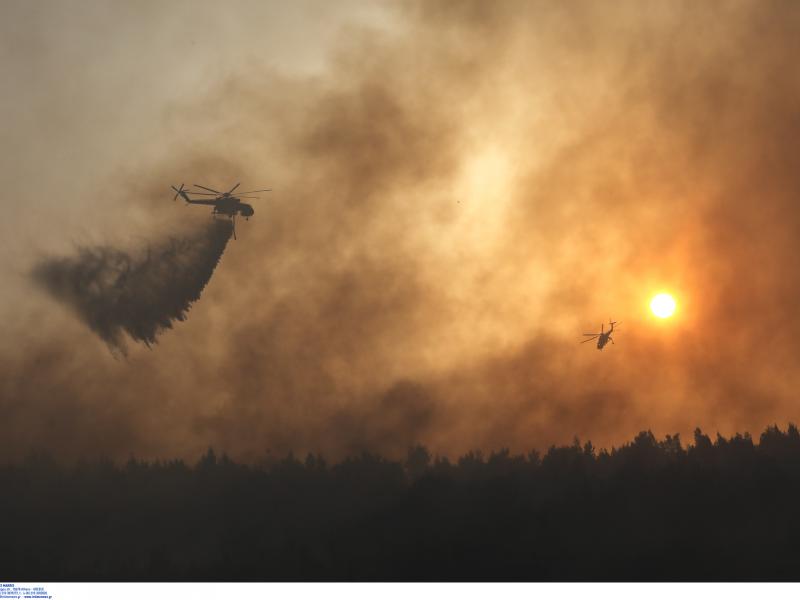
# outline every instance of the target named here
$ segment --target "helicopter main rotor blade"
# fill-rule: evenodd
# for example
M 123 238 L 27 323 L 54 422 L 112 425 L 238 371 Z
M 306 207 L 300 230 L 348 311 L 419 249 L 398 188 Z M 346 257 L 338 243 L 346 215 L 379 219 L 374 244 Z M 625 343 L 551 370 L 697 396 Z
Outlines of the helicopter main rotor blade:
M 196 184 L 192 184 L 196 187 L 200 187 L 198 188 L 204 189 L 208 191 L 213 192 L 216 194 L 220 194 L 222 193 L 218 191 L 207 187 Z
M 205 192 L 199 192 L 187 190 L 184 190 L 188 193 L 195 195 L 219 196 L 220 196 L 220 194 Z
M 239 193 L 241 194 L 245 194 L 261 192 L 266 192 L 273 191 L 270 189 L 266 189 L 262 190 L 255 190 L 243 192 Z
M 600 336 L 595 336 L 593 337 L 582 341 L 579 343 L 585 343 L 591 341 L 592 341 L 598 337 Z
M 228 194 L 230 194 L 237 188 L 238 188 L 241 182 L 239 182 L 232 188 L 228 191 Z

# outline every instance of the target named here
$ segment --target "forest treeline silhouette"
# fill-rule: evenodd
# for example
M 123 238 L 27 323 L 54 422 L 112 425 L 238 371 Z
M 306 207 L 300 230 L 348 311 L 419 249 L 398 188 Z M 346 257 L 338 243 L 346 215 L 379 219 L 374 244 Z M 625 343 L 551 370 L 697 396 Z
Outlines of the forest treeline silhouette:
M 404 461 L 392 461 L 367 452 L 330 465 L 318 454 L 241 465 L 210 450 L 193 466 L 180 460 L 145 462 L 131 458 L 125 465 L 103 460 L 65 466 L 44 455 L 32 455 L 22 463 L 0 467 L 0 511 L 4 543 L 0 547 L 0 579 L 9 580 L 575 580 L 797 580 L 800 573 L 800 431 L 792 424 L 785 430 L 769 426 L 755 443 L 749 434 L 712 438 L 697 429 L 691 444 L 683 445 L 678 435 L 658 439 L 647 430 L 619 448 L 597 451 L 589 441 L 516 456 L 505 449 L 485 454 L 475 450 L 455 460 L 434 456 L 423 446 L 411 447 Z

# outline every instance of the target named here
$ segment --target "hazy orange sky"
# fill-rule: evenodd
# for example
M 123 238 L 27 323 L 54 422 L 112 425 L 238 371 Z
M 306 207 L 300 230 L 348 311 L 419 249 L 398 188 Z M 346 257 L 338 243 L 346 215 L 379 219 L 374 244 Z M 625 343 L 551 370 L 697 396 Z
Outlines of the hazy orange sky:
M 799 230 L 800 79 L 794 64 L 799 47 L 800 5 L 790 2 L 402 2 L 239 2 L 114 2 L 76 8 L 53 3 L 5 2 L 0 9 L 0 65 L 8 83 L 0 96 L 3 144 L 0 285 L 0 413 L 3 456 L 13 459 L 43 448 L 64 457 L 195 456 L 210 445 L 247 460 L 273 453 L 319 451 L 334 457 L 366 449 L 397 455 L 418 441 L 451 456 L 471 448 L 526 450 L 582 438 L 604 447 L 621 443 L 643 429 L 687 435 L 696 427 L 725 434 L 798 420 L 800 321 L 797 314 Z M 134 252 L 207 224 L 209 210 L 172 203 L 171 183 L 230 187 L 240 180 L 247 189 L 271 187 L 227 249 L 201 300 L 151 349 L 131 343 L 126 358 L 116 359 L 84 323 L 34 284 L 30 272 L 45 257 L 74 255 L 79 247 L 107 245 Z M 580 337 L 610 318 L 622 321 L 615 344 L 599 352 Z M 680 308 L 673 318 L 659 322 L 648 310 L 653 294 L 672 291 Z

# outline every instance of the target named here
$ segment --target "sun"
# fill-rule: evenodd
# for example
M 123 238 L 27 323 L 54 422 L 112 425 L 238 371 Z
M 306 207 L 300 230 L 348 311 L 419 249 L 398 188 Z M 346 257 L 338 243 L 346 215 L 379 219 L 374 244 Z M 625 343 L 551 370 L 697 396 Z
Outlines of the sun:
M 676 301 L 669 293 L 660 293 L 653 297 L 650 303 L 651 310 L 655 316 L 664 319 L 671 317 L 674 313 L 676 309 Z

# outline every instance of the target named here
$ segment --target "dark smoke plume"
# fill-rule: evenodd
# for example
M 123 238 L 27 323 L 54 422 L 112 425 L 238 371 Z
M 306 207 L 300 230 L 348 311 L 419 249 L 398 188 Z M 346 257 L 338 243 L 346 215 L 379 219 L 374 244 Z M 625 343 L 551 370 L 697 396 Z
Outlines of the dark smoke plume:
M 53 297 L 74 309 L 80 318 L 113 349 L 125 353 L 124 332 L 136 341 L 151 345 L 163 330 L 170 329 L 175 321 L 184 321 L 191 304 L 198 300 L 221 257 L 232 233 L 232 224 L 225 220 L 215 220 L 202 230 L 180 238 L 174 238 L 137 252 L 130 252 L 107 246 L 79 249 L 77 256 L 45 259 L 34 268 L 33 276 Z
M 0 223 L 0 309 L 4 318 L 0 360 L 0 455 L 19 460 L 30 450 L 46 449 L 63 457 L 194 456 L 213 445 L 239 460 L 259 460 L 263 453 L 323 452 L 329 460 L 364 450 L 394 457 L 418 441 L 440 455 L 504 447 L 516 452 L 589 438 L 598 448 L 616 446 L 642 430 L 688 436 L 696 426 L 725 435 L 800 419 L 800 269 L 800 153 L 799 3 L 765 0 L 719 2 L 455 1 L 392 3 L 380 24 L 341 30 L 317 70 L 277 65 L 266 46 L 264 3 L 134 3 L 110 2 L 79 12 L 12 1 L 0 3 L 10 51 L 0 54 L 17 82 L 1 98 L 15 108 L 2 126 L 9 151 L 0 163 L 9 218 Z M 172 196 L 167 186 L 190 175 L 200 184 L 272 187 L 248 230 L 247 255 L 270 260 L 230 260 L 187 323 L 159 340 L 170 352 L 130 352 L 132 360 L 97 364 L 105 349 L 46 301 L 14 277 L 35 267 L 35 247 L 58 248 L 86 231 L 156 232 Z M 88 281 L 79 287 L 74 259 L 44 270 L 54 291 L 106 337 L 128 337 L 119 316 L 144 307 L 125 295 L 131 305 L 115 312 Z M 623 322 L 616 344 L 601 352 L 578 341 L 610 317 Z M 227 44 L 198 35 L 191 51 L 172 32 L 190 21 L 195 32 L 217 22 L 229 25 Z M 680 310 L 673 320 L 657 321 L 648 310 L 649 298 L 661 289 L 675 293 Z M 158 323 L 182 312 L 192 294 L 181 294 L 169 311 L 153 299 Z M 299 55 L 313 36 L 300 17 L 293 29 Z M 157 294 L 148 277 L 136 276 L 138 293 Z M 101 211 L 95 199 L 114 187 Z

